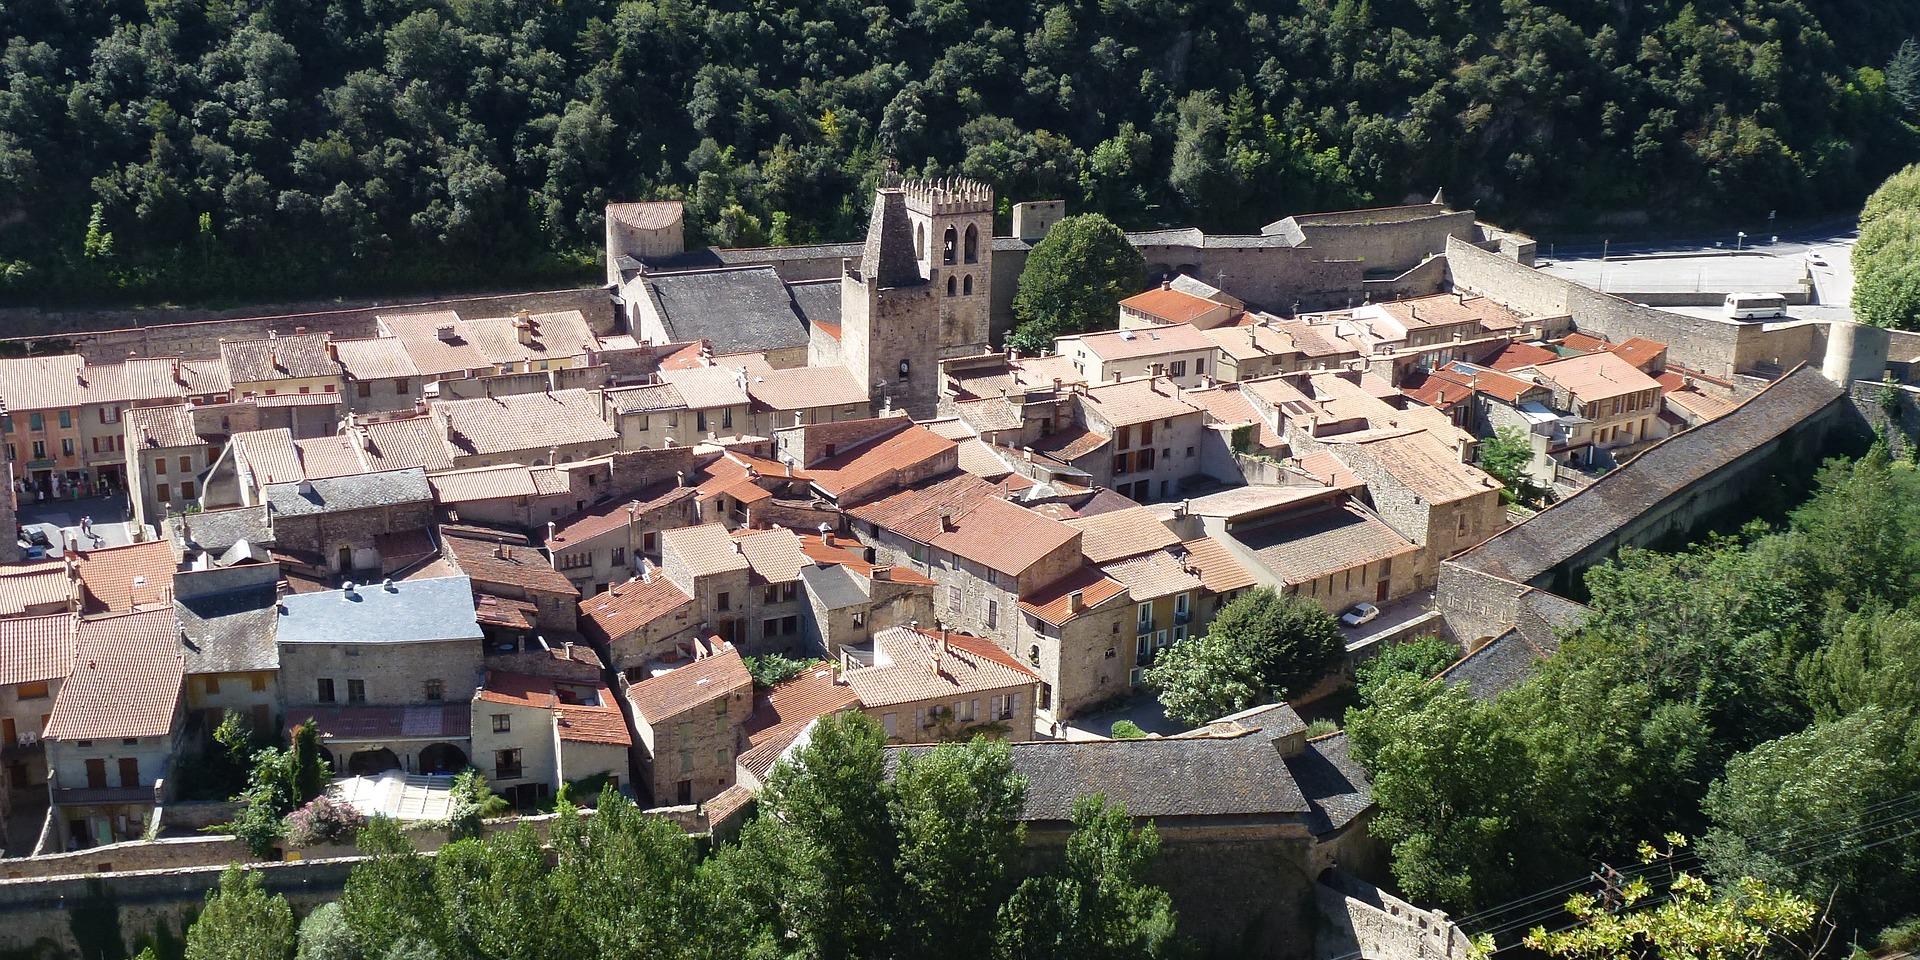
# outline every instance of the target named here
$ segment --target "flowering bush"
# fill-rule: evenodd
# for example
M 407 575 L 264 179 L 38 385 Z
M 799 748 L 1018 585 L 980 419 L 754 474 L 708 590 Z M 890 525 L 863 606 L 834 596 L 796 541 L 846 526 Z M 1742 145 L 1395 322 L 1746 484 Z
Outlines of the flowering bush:
M 366 825 L 367 819 L 350 805 L 323 794 L 286 817 L 286 840 L 291 847 L 309 847 L 323 844 L 351 842 L 358 830 Z

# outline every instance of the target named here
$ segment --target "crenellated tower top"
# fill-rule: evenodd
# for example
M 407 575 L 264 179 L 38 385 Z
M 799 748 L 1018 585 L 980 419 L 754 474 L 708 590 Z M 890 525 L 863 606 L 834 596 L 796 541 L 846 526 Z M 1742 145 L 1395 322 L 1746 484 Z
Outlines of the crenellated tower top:
M 994 201 L 992 186 L 971 179 L 955 177 L 929 180 L 913 180 L 901 182 L 899 188 L 904 194 L 909 210 L 922 216 L 935 217 L 977 213 L 992 213 Z

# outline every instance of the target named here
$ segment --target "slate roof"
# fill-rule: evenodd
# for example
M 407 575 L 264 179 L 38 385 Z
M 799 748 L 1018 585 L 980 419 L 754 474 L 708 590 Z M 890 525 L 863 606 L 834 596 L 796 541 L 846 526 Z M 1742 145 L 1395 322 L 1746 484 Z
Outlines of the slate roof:
M 1344 731 L 1307 741 L 1306 747 L 1299 755 L 1287 759 L 1286 765 L 1311 807 L 1307 828 L 1317 836 L 1342 829 L 1372 807 L 1370 774 L 1352 757 L 1352 746 Z
M 265 489 L 265 499 L 277 516 L 303 516 L 336 513 L 376 508 L 384 506 L 433 501 L 432 489 L 421 468 L 406 469 L 309 480 L 307 490 L 303 491 L 299 482 L 269 484 Z
M 831 610 L 865 606 L 870 599 L 863 586 L 864 578 L 855 573 L 842 563 L 828 566 L 809 566 L 800 569 L 799 574 L 810 597 L 823 608 Z
M 706 339 L 725 352 L 756 352 L 806 346 L 809 334 L 785 284 L 770 265 L 743 268 L 656 274 L 641 277 L 641 284 L 658 309 L 668 340 L 676 342 Z
M 529 590 L 577 598 L 579 593 L 566 576 L 557 571 L 540 551 L 526 544 L 457 533 L 446 527 L 441 527 L 441 547 L 458 569 L 479 584 L 509 584 Z M 497 555 L 504 545 L 506 557 Z
M 349 705 L 313 705 L 288 709 L 285 716 L 288 730 L 311 718 L 320 730 L 323 738 L 344 741 L 373 741 L 403 739 L 459 740 L 469 738 L 471 730 L 471 703 L 450 701 L 445 703 L 407 706 Z
M 825 326 L 837 335 L 842 315 L 841 282 L 837 278 L 820 281 L 793 282 L 786 285 L 796 310 L 810 327 Z
M 1811 367 L 1801 367 L 1781 378 L 1722 417 L 1662 439 L 1585 488 L 1449 561 L 1520 583 L 1530 582 L 1641 516 L 1668 497 L 1675 496 L 1740 457 L 1784 434 L 1812 415 L 1841 399 L 1846 394 Z
M 348 379 L 360 381 L 417 377 L 419 373 L 403 342 L 398 337 L 374 337 L 360 339 L 334 340 L 340 365 Z
M 275 584 L 267 584 L 175 601 L 174 612 L 185 635 L 180 644 L 186 674 L 198 674 L 277 670 L 279 666 L 278 648 L 275 639 L 278 621 Z
M 444 425 L 448 445 L 460 453 L 478 455 L 538 451 L 581 444 L 610 443 L 617 439 L 617 431 L 600 416 L 599 405 L 590 392 L 582 389 L 563 389 L 547 392 L 444 401 L 434 404 L 434 419 Z
M 65 740 L 164 737 L 171 731 L 181 693 L 183 670 L 170 608 L 82 621 L 75 628 L 73 669 L 55 699 L 45 734 L 50 739 Z
M 1253 527 L 1236 527 L 1230 535 L 1253 551 L 1268 568 L 1288 584 L 1303 583 L 1334 572 L 1413 552 L 1418 548 L 1379 519 L 1358 506 L 1344 502 L 1331 507 L 1299 513 Z
M 167 522 L 171 538 L 188 548 L 215 553 L 222 553 L 243 539 L 256 545 L 269 546 L 274 542 L 265 505 L 206 511 L 186 516 L 169 517 Z
M 73 660 L 75 620 L 69 613 L 0 619 L 0 686 L 58 679 L 68 676 Z
M 343 589 L 293 594 L 281 598 L 277 640 L 281 643 L 401 643 L 480 639 L 483 635 L 475 616 L 471 582 L 466 575 L 394 582 L 391 586 L 372 584 L 356 587 L 353 599 L 348 599 Z
M 627 694 L 637 720 L 653 725 L 733 693 L 751 693 L 753 681 L 737 651 L 730 649 L 648 678 L 629 687 Z
M 1443 670 L 1438 676 L 1449 684 L 1465 686 L 1470 694 L 1479 700 L 1488 700 L 1519 685 L 1531 674 L 1538 662 L 1557 652 L 1557 642 L 1549 648 L 1543 648 L 1514 629 L 1509 629 Z

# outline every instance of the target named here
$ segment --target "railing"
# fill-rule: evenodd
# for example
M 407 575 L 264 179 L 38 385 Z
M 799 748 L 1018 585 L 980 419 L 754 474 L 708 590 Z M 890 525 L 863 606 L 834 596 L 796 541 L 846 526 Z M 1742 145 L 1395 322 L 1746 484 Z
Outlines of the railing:
M 523 765 L 517 764 L 509 766 L 496 765 L 496 779 L 516 779 L 522 777 L 523 773 Z
M 1175 625 L 1186 625 L 1190 623 L 1192 618 L 1191 611 L 1176 611 L 1173 616 L 1173 621 Z
M 1142 635 L 1148 634 L 1153 632 L 1155 628 L 1154 621 L 1151 620 L 1137 621 L 1137 634 Z

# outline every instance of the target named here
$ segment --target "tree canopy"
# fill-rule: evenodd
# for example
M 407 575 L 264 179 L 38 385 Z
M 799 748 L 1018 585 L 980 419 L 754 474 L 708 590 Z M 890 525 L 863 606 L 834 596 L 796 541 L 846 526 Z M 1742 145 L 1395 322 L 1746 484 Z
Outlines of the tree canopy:
M 800 242 L 857 237 L 871 187 L 890 160 L 910 174 L 980 176 L 1010 199 L 1060 198 L 1136 228 L 1191 223 L 1212 230 L 1250 230 L 1287 213 L 1429 196 L 1439 186 L 1491 217 L 1571 220 L 1635 209 L 1666 217 L 1790 214 L 1848 206 L 1912 153 L 1913 55 L 1897 47 L 1920 28 L 1920 10 L 1888 0 L 1665 0 L 1628 4 L 1540 0 L 1439 0 L 1422 4 L 1318 0 L 1263 5 L 902 0 L 887 3 L 672 0 L 298 0 L 12 1 L 0 6 L 0 261 L 0 292 L 21 298 L 230 297 L 506 284 L 589 276 L 608 199 L 684 198 L 693 242 Z
M 1117 326 L 1119 301 L 1135 293 L 1145 273 L 1145 261 L 1118 227 L 1101 215 L 1088 214 L 1064 218 L 1036 245 L 1025 264 L 1012 306 L 1017 325 L 1008 342 L 1019 349 L 1036 354 L 1052 349 L 1054 337 L 1106 329 Z
M 1146 673 L 1146 683 L 1156 691 L 1169 716 L 1195 725 L 1262 704 L 1278 702 L 1303 692 L 1323 676 L 1344 653 L 1344 640 L 1336 622 L 1315 603 L 1261 587 L 1233 600 L 1219 611 L 1205 635 L 1166 648 Z

